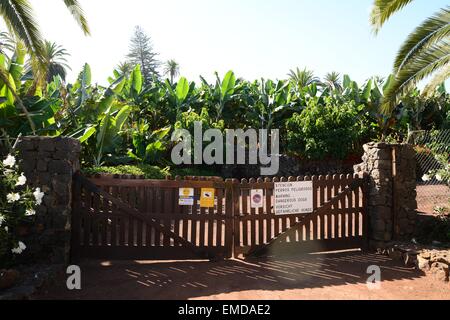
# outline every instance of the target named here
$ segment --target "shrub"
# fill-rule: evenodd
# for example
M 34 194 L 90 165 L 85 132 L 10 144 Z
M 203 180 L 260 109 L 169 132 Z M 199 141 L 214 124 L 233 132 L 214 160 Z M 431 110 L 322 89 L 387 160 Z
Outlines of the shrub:
M 32 219 L 35 214 L 35 206 L 41 204 L 44 194 L 38 187 L 34 190 L 30 189 L 26 184 L 27 180 L 24 174 L 20 172 L 14 156 L 8 155 L 4 160 L 0 162 L 0 267 L 11 265 L 14 262 L 15 256 L 20 254 L 26 249 L 26 245 L 17 237 L 17 231 L 19 226 L 28 220 Z
M 209 168 L 197 167 L 174 168 L 172 169 L 168 167 L 164 168 L 160 168 L 156 166 L 141 164 L 136 165 L 121 165 L 108 167 L 108 166 L 85 168 L 82 170 L 84 174 L 90 175 L 101 174 L 124 175 L 131 175 L 142 176 L 146 179 L 164 179 L 169 176 L 175 177 L 176 176 L 216 176 L 219 174 L 214 170 Z
M 90 175 L 98 174 L 129 175 L 143 176 L 147 179 L 164 179 L 169 175 L 168 168 L 162 169 L 156 166 L 147 165 L 143 164 L 137 165 L 125 165 L 113 166 L 109 167 L 107 166 L 86 168 L 82 169 L 83 173 Z
M 311 99 L 308 103 L 307 107 L 300 113 L 296 113 L 287 122 L 287 140 L 289 152 L 311 159 L 323 159 L 327 157 L 338 159 L 344 159 L 354 148 L 354 144 L 360 140 L 364 135 L 364 127 L 361 122 L 359 115 L 364 106 L 356 106 L 354 101 L 338 104 L 331 99 L 325 99 L 325 104 L 320 104 Z
M 421 222 L 418 226 L 416 233 L 417 240 L 421 243 L 425 244 L 429 244 L 436 241 L 446 244 L 450 244 L 450 213 L 448 209 L 442 208 L 442 212 L 437 212 L 436 216 L 431 217 L 428 219 Z

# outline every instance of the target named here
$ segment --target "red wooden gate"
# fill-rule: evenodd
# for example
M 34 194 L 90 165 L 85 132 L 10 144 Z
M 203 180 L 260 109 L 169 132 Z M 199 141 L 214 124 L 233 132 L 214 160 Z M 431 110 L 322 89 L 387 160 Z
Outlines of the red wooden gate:
M 235 255 L 242 254 L 247 255 L 256 254 L 277 255 L 289 253 L 308 252 L 319 252 L 357 248 L 365 248 L 368 223 L 366 212 L 367 193 L 365 188 L 367 180 L 356 175 L 335 175 L 333 176 L 321 176 L 274 179 L 256 180 L 252 179 L 248 182 L 244 179 L 236 190 L 240 199 L 236 198 L 235 208 L 239 208 L 239 214 L 235 220 L 234 247 Z M 274 213 L 274 183 L 278 182 L 301 181 L 312 181 L 313 185 L 313 213 L 301 213 L 281 216 Z M 264 189 L 264 207 L 257 209 L 251 208 L 249 196 L 251 189 Z
M 232 206 L 225 203 L 231 201 L 231 191 L 227 192 L 226 184 L 222 181 L 158 181 L 154 180 L 101 178 L 88 179 L 78 174 L 75 177 L 75 187 L 72 233 L 72 255 L 75 259 L 79 257 L 117 259 L 189 259 L 221 257 L 229 259 L 232 255 L 232 228 L 227 228 L 232 220 Z M 217 197 L 215 208 L 200 208 L 198 203 L 200 188 L 215 188 Z M 178 189 L 184 187 L 194 188 L 195 201 L 194 206 L 178 206 Z
M 238 257 L 239 255 L 264 254 L 272 255 L 303 252 L 314 252 L 365 247 L 367 243 L 368 224 L 366 211 L 367 195 L 366 189 L 367 179 L 351 175 L 288 178 L 280 181 L 313 181 L 313 197 L 314 213 L 281 216 L 275 215 L 273 192 L 277 179 L 226 180 L 217 179 L 205 180 L 170 180 L 118 179 L 110 177 L 88 179 L 77 173 L 74 178 L 74 191 L 72 225 L 72 256 L 75 260 L 79 258 L 120 259 L 205 259 Z M 201 188 L 215 188 L 215 208 L 201 208 L 199 202 Z M 179 188 L 194 188 L 194 206 L 180 206 L 178 203 Z M 264 206 L 259 209 L 250 208 L 250 189 L 263 189 Z

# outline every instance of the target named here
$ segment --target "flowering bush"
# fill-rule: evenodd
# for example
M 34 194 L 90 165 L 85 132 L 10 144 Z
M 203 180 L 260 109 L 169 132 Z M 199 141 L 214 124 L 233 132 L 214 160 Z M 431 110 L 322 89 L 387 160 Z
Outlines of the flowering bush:
M 15 256 L 20 254 L 26 249 L 26 245 L 17 238 L 17 229 L 20 224 L 28 219 L 32 219 L 35 214 L 35 206 L 41 204 L 44 194 L 39 187 L 33 190 L 26 185 L 27 179 L 24 173 L 20 172 L 16 162 L 16 158 L 12 155 L 8 155 L 4 160 L 0 162 L 0 264 L 7 264 L 13 261 Z

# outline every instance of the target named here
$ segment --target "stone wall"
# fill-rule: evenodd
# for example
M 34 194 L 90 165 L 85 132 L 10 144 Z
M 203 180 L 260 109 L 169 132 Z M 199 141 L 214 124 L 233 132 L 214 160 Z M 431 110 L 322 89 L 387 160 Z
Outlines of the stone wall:
M 355 166 L 354 171 L 358 173 L 368 172 L 370 179 L 368 208 L 369 218 L 369 224 L 371 247 L 382 247 L 387 243 L 394 240 L 409 240 L 413 234 L 417 213 L 416 193 L 415 154 L 411 145 L 401 144 L 369 143 L 364 146 L 363 163 Z
M 25 256 L 35 261 L 43 259 L 55 263 L 64 263 L 68 262 L 70 246 L 70 234 L 72 191 L 72 178 L 74 173 L 80 169 L 79 159 L 81 147 L 78 141 L 70 138 L 30 137 L 22 137 L 16 148 L 19 153 L 20 164 L 32 188 L 40 187 L 45 194 L 42 205 L 38 206 L 36 213 L 36 222 L 27 233 L 27 248 Z

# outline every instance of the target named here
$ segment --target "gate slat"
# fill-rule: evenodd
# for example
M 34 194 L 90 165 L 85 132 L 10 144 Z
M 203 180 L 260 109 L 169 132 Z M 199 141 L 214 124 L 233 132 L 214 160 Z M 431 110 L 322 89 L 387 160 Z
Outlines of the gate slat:
M 360 210 L 358 209 L 358 210 L 355 216 L 355 236 L 359 236 L 361 235 L 360 230 Z M 360 208 L 360 195 L 359 190 L 360 192 L 360 187 L 359 187 L 354 190 L 355 203 L 355 208 L 359 208 Z M 358 176 L 353 177 L 356 179 L 357 177 Z
M 248 204 L 247 199 L 249 190 L 247 189 L 241 189 L 241 196 L 242 202 L 241 213 L 244 217 L 249 215 L 248 210 Z M 248 234 L 248 227 L 249 221 L 247 220 L 243 220 L 243 235 L 242 239 L 244 248 L 246 246 L 251 246 L 252 244 L 249 239 Z M 243 179 L 241 182 L 241 186 L 243 184 L 247 184 L 247 180 Z
M 172 225 L 171 214 L 173 209 L 173 205 L 172 194 L 171 189 L 167 188 L 163 190 L 163 197 L 164 195 L 163 202 L 163 212 L 165 216 L 165 218 L 161 224 L 173 231 Z M 167 234 L 163 234 L 163 246 L 166 247 L 170 247 L 171 245 L 172 239 Z
M 326 201 L 330 201 L 330 200 L 332 196 L 332 182 L 331 178 L 333 178 L 329 175 L 327 175 L 325 179 L 326 181 Z M 332 222 L 332 216 L 331 214 L 327 214 L 327 239 L 332 239 L 332 229 L 333 225 Z
M 266 199 L 265 208 L 266 228 L 266 243 L 268 243 L 272 238 L 272 203 L 273 189 L 269 187 L 265 187 L 267 188 L 264 188 L 265 201 Z M 267 178 L 266 177 L 265 182 L 271 182 L 271 178 Z
M 152 212 L 162 212 L 161 207 L 162 209 L 162 200 L 163 202 L 161 191 L 163 191 L 159 188 L 153 188 L 154 196 L 154 211 Z M 161 236 L 162 236 L 161 232 L 158 230 L 154 229 L 155 246 L 162 246 Z M 161 223 L 161 220 L 157 220 L 156 223 Z

